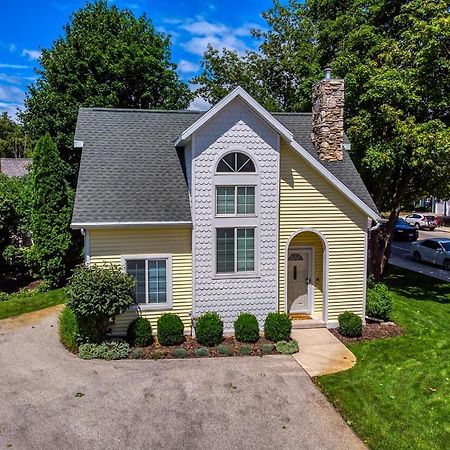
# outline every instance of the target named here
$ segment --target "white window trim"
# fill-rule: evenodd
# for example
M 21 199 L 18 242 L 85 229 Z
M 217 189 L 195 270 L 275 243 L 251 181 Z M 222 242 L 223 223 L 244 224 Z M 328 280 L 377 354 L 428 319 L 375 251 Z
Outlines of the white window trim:
M 259 228 L 255 225 L 234 225 L 230 223 L 228 225 L 218 226 L 214 228 L 213 238 L 214 242 L 213 247 L 213 279 L 218 279 L 255 278 L 259 278 L 259 252 L 257 252 L 259 240 Z M 223 228 L 232 228 L 235 230 L 234 237 L 234 256 L 235 272 L 217 272 L 217 230 Z M 255 271 L 237 271 L 237 229 L 254 229 L 254 263 Z
M 214 194 L 215 201 L 214 203 L 215 217 L 222 218 L 226 218 L 257 217 L 257 194 L 258 188 L 256 184 L 216 184 L 215 187 L 215 196 Z M 247 188 L 252 186 L 254 189 L 254 213 L 237 213 L 237 199 L 238 198 L 237 191 L 238 188 Z M 234 188 L 234 213 L 218 213 L 217 210 L 218 206 L 217 193 L 217 189 L 221 187 L 225 187 Z
M 166 302 L 154 304 L 149 303 L 138 303 L 130 307 L 131 310 L 165 310 L 172 309 L 173 305 L 173 280 L 172 276 L 173 272 L 172 267 L 173 263 L 172 254 L 153 254 L 149 255 L 121 255 L 121 263 L 122 269 L 126 274 L 126 260 L 144 260 L 148 261 L 153 260 L 166 260 Z M 148 277 L 147 262 L 146 265 L 145 276 L 146 292 L 146 301 L 148 302 Z

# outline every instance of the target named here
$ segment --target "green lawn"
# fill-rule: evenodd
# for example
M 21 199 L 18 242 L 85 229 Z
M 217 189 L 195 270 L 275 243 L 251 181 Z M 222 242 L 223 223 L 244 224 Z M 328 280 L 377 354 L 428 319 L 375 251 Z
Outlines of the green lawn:
M 405 328 L 407 334 L 401 337 L 362 342 L 348 345 L 357 358 L 356 366 L 348 371 L 318 378 L 317 383 L 368 447 L 374 449 L 398 450 L 403 449 L 450 449 L 450 284 L 404 270 L 393 268 L 386 282 L 394 294 L 394 321 Z
M 16 316 L 25 313 L 34 311 L 64 303 L 66 299 L 66 296 L 63 288 L 33 295 L 29 297 L 26 297 L 0 302 L 0 319 Z

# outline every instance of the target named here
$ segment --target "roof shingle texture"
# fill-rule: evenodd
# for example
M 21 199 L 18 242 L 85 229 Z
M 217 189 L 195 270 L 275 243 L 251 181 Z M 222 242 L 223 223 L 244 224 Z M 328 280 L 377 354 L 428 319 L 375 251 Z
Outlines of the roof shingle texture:
M 179 135 L 204 113 L 191 111 L 160 111 L 93 108 L 80 108 L 75 135 L 75 140 L 83 141 L 83 146 L 72 223 L 77 224 L 116 222 L 178 222 L 191 221 L 189 195 L 181 163 L 174 142 Z M 376 207 L 349 156 L 345 154 L 343 161 L 330 162 L 320 161 L 324 166 L 373 210 L 377 211 Z M 274 117 L 293 133 L 297 142 L 319 161 L 311 141 L 311 114 L 275 113 Z
M 32 163 L 32 159 L 26 158 L 0 158 L 0 172 L 9 177 L 19 177 L 29 174 L 29 167 Z

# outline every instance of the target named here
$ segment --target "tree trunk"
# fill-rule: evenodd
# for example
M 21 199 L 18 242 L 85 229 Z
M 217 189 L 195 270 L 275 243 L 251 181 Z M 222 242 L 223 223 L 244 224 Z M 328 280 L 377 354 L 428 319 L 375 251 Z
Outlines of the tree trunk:
M 391 248 L 394 235 L 395 226 L 399 215 L 404 195 L 407 189 L 408 182 L 410 181 L 410 177 L 405 175 L 399 175 L 396 188 L 391 205 L 391 211 L 386 226 L 383 230 L 381 229 L 372 230 L 369 237 L 369 273 L 378 281 L 382 279 L 385 273 L 389 259 L 391 255 Z

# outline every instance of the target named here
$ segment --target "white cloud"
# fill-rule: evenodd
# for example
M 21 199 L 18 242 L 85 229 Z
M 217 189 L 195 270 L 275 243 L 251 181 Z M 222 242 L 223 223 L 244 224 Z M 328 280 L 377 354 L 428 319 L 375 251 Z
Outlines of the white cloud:
M 196 20 L 189 20 L 178 25 L 178 28 L 183 30 L 193 36 L 181 44 L 184 49 L 189 52 L 196 55 L 203 56 L 208 44 L 220 50 L 225 47 L 230 50 L 235 50 L 240 54 L 251 49 L 243 38 L 247 37 L 251 35 L 251 28 L 257 26 L 254 24 L 246 23 L 239 27 L 235 28 L 229 26 L 222 23 L 213 23 L 206 20 L 201 17 L 197 17 Z
M 14 53 L 16 50 L 16 45 L 11 43 L 10 45 L 9 43 L 8 49 L 10 53 Z
M 0 81 L 2 81 L 13 84 L 20 84 L 21 82 L 21 78 L 19 77 L 9 75 L 4 73 L 0 73 Z
M 199 69 L 199 65 L 196 64 L 186 60 L 180 60 L 177 66 L 177 69 L 182 73 L 190 73 L 197 72 Z
M 211 106 L 209 103 L 202 98 L 198 96 L 191 102 L 188 108 L 190 110 L 195 110 L 204 111 L 208 110 Z
M 4 112 L 6 112 L 13 120 L 17 122 L 18 121 L 18 117 L 17 116 L 18 110 L 23 110 L 23 105 L 19 104 L 10 103 L 2 102 L 0 100 L 0 114 Z
M 27 49 L 23 49 L 22 52 L 22 56 L 24 56 L 28 57 L 29 60 L 37 60 L 41 55 L 41 51 L 39 50 Z
M 0 63 L 0 68 L 18 69 L 28 69 L 29 67 L 30 66 L 24 65 L 11 64 L 5 63 Z
M 10 102 L 20 104 L 24 100 L 25 96 L 23 90 L 15 86 L 11 86 L 9 85 L 1 86 L 0 84 L 0 102 Z

